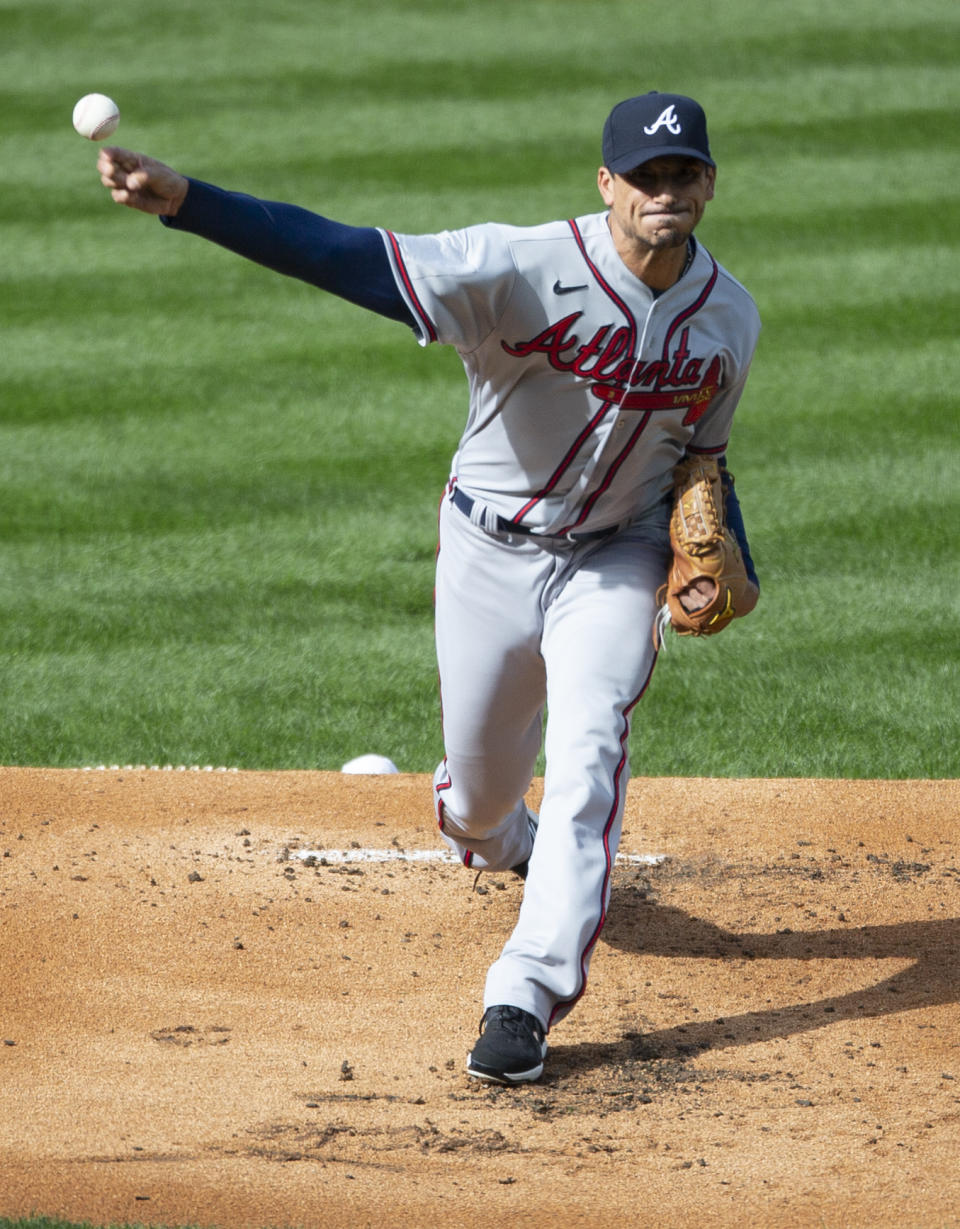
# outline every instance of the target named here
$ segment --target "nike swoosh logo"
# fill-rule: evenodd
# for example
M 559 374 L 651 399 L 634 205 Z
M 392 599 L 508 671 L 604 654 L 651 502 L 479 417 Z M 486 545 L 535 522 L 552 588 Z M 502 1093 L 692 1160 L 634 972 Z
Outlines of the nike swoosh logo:
M 562 286 L 559 279 L 553 284 L 553 292 L 558 295 L 568 294 L 576 291 L 583 290 L 588 288 L 586 284 L 569 286 Z

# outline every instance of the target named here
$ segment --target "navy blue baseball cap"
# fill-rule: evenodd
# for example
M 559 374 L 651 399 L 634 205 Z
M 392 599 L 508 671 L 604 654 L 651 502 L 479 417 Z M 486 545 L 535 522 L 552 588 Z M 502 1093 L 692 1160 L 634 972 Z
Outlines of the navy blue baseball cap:
M 697 158 L 710 166 L 716 165 L 710 154 L 705 113 L 697 102 L 686 96 L 653 91 L 646 94 L 624 100 L 614 107 L 606 121 L 603 132 L 603 163 L 611 172 L 624 173 L 654 158 L 664 156 L 685 156 Z

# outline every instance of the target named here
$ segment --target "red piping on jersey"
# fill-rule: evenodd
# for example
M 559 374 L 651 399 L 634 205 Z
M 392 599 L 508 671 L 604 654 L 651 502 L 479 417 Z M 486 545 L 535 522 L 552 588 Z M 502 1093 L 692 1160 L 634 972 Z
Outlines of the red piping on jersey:
M 628 346 L 630 350 L 634 349 L 637 339 L 637 325 L 634 315 L 601 274 L 598 268 L 587 253 L 585 243 L 575 220 L 571 218 L 568 223 L 581 254 L 591 273 L 603 291 L 623 313 L 629 324 L 629 339 Z
M 643 416 L 624 447 L 611 463 L 603 480 L 586 501 L 576 520 L 557 532 L 568 533 L 585 522 L 598 499 L 611 485 L 617 473 L 639 439 L 650 417 L 650 409 Z M 719 268 L 715 260 L 710 256 L 712 267 L 711 274 L 697 299 L 681 311 L 671 322 L 666 333 L 662 351 L 664 373 L 668 368 L 670 342 L 678 329 L 704 306 L 711 294 L 719 276 Z M 666 395 L 659 392 L 663 386 L 663 372 L 657 378 L 656 385 L 657 393 L 637 395 L 637 399 L 647 403 L 651 409 L 661 408 L 656 402 Z M 587 256 L 575 224 L 572 220 L 571 226 L 585 259 L 611 298 L 619 303 L 613 293 L 607 289 Z M 631 317 L 632 330 L 635 336 L 636 330 Z M 624 394 L 624 401 L 631 394 Z
M 662 353 L 665 362 L 669 357 L 669 345 L 675 332 L 688 319 L 703 307 L 712 292 L 719 275 L 719 268 L 715 260 L 710 256 L 712 267 L 711 275 L 697 299 L 680 313 L 670 324 L 665 337 Z M 661 379 L 658 378 L 657 387 L 661 387 Z
M 544 487 L 521 508 L 511 519 L 511 523 L 520 523 L 525 515 L 541 500 L 552 491 L 581 448 L 584 442 L 607 414 L 608 408 L 605 403 L 598 412 L 589 422 L 577 437 L 564 457 Z
M 431 342 L 437 341 L 438 336 L 434 325 L 416 293 L 412 280 L 407 269 L 401 253 L 399 244 L 393 232 L 387 231 L 386 232 L 402 282 L 411 302 L 419 317 L 425 333 Z
M 583 523 L 592 510 L 598 498 L 609 488 L 621 466 L 635 445 L 640 436 L 643 432 L 649 420 L 651 412 L 647 411 L 640 420 L 624 447 L 611 464 L 603 481 L 590 495 L 576 520 L 558 531 L 559 534 L 565 534 L 573 530 Z
M 623 730 L 620 737 L 621 756 L 614 773 L 614 798 L 604 826 L 602 838 L 606 864 L 600 899 L 600 916 L 597 924 L 581 953 L 580 962 L 580 989 L 570 998 L 557 1003 L 551 1013 L 548 1023 L 548 1030 L 559 1011 L 573 1007 L 585 991 L 587 979 L 587 961 L 603 929 L 607 916 L 608 887 L 613 863 L 613 855 L 610 849 L 610 833 L 620 808 L 622 775 L 627 761 L 627 742 L 630 730 L 629 715 L 643 696 L 650 682 L 658 658 L 655 652 L 651 667 L 639 693 L 625 708 L 623 714 Z
M 610 407 L 605 403 L 600 412 L 594 416 L 575 440 L 545 485 L 511 518 L 514 523 L 520 523 L 527 514 L 553 490 L 573 461 L 585 441 L 594 432 Z M 628 321 L 628 338 L 626 347 L 630 352 L 636 348 L 637 336 L 637 324 L 634 315 L 605 279 L 589 256 L 581 233 L 574 219 L 569 219 L 568 224 L 581 255 L 591 274 L 601 288 Z

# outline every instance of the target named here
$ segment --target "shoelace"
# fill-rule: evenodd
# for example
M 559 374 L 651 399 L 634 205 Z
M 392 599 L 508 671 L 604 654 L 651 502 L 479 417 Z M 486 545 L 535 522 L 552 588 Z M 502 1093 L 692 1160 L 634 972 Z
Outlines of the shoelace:
M 521 1009 L 510 1006 L 506 1006 L 498 1009 L 493 1018 L 498 1020 L 504 1030 L 515 1036 L 519 1036 L 532 1033 L 537 1039 L 541 1040 L 541 1028 L 536 1019 Z

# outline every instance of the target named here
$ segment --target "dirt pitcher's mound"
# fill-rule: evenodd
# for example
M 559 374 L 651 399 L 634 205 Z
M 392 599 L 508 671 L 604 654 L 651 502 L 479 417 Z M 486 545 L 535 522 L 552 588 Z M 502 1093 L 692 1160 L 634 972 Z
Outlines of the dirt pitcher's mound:
M 477 1026 L 484 973 L 511 929 L 523 886 L 513 875 L 474 876 L 444 857 L 431 822 L 427 777 L 122 770 L 83 772 L 0 769 L 0 1215 L 55 1214 L 83 1221 L 233 1227 L 448 1226 L 943 1226 L 960 1224 L 960 866 L 960 782 L 634 780 L 608 920 L 585 999 L 552 1034 L 546 1074 L 540 1084 L 505 1090 L 469 1081 L 462 1066 Z

